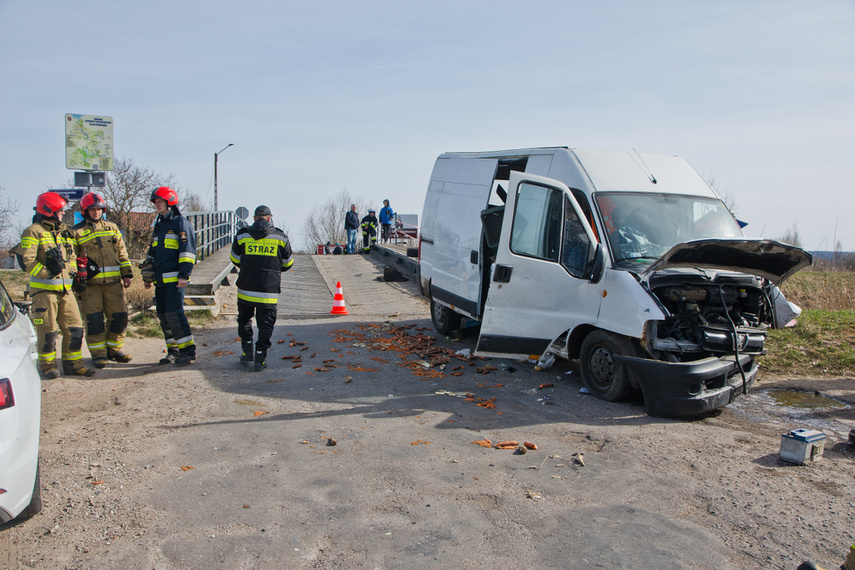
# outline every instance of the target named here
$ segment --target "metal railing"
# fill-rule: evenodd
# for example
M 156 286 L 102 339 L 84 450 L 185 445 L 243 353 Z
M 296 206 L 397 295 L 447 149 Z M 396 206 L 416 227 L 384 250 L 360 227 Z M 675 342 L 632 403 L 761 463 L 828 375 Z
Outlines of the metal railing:
M 196 250 L 197 262 L 201 261 L 216 252 L 221 248 L 230 246 L 237 230 L 247 225 L 245 221 L 241 219 L 232 211 L 211 211 L 207 212 L 191 212 L 182 214 L 193 227 L 196 241 Z

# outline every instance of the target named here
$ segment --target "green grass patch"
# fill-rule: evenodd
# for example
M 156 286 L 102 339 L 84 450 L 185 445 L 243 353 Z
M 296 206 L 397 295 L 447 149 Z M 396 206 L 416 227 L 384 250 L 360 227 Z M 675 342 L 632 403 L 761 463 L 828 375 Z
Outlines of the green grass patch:
M 770 373 L 792 376 L 852 376 L 855 372 L 855 311 L 847 310 L 805 310 L 798 320 L 798 324 L 793 328 L 770 330 L 767 341 L 767 354 L 760 359 L 761 366 Z

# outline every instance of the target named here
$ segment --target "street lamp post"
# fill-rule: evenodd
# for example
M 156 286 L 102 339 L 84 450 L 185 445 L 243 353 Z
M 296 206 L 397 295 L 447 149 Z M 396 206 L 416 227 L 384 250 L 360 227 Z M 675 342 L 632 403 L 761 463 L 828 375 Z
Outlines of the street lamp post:
M 233 143 L 229 143 L 229 144 L 218 152 L 214 152 L 214 211 L 218 211 L 218 192 L 217 171 L 218 155 L 223 152 L 229 147 L 233 146 Z

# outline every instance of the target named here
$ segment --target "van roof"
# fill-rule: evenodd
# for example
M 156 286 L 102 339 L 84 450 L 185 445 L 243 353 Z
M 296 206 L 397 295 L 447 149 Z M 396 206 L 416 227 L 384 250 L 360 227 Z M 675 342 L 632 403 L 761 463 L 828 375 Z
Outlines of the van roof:
M 563 153 L 572 156 L 590 180 L 594 191 L 608 192 L 613 191 L 648 192 L 717 197 L 714 191 L 694 169 L 683 159 L 677 156 L 623 151 L 572 148 L 564 146 L 558 147 L 539 147 L 479 152 L 460 152 L 444 153 L 440 158 L 458 159 L 499 158 L 509 159 L 540 155 L 555 155 Z

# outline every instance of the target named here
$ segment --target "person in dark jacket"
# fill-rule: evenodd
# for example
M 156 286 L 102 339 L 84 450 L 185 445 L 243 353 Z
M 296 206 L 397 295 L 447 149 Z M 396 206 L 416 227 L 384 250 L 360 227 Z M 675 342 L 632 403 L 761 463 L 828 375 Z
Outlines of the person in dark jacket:
M 357 212 L 356 204 L 352 204 L 345 217 L 345 226 L 347 238 L 346 253 L 351 254 L 355 253 L 356 249 L 356 236 L 360 226 L 360 221 Z
M 152 192 L 151 201 L 155 206 L 158 215 L 154 228 L 151 245 L 147 257 L 151 270 L 143 270 L 143 279 L 148 290 L 154 282 L 156 310 L 167 346 L 167 356 L 160 360 L 160 364 L 174 363 L 180 366 L 188 364 L 196 358 L 196 348 L 191 329 L 184 311 L 184 295 L 196 258 L 195 235 L 188 221 L 179 213 L 177 192 L 163 185 Z
M 371 208 L 361 222 L 361 226 L 363 239 L 363 253 L 368 253 L 372 246 L 376 244 L 377 240 L 378 221 L 373 208 Z
M 272 213 L 269 207 L 262 205 L 256 208 L 252 225 L 237 232 L 231 248 L 230 259 L 240 269 L 237 281 L 238 330 L 242 343 L 241 363 L 248 364 L 254 361 L 254 368 L 257 373 L 266 367 L 266 357 L 277 316 L 278 297 L 281 289 L 281 273 L 290 269 L 293 263 L 291 247 L 286 234 L 271 223 Z M 259 332 L 254 354 L 252 319 L 254 314 Z

